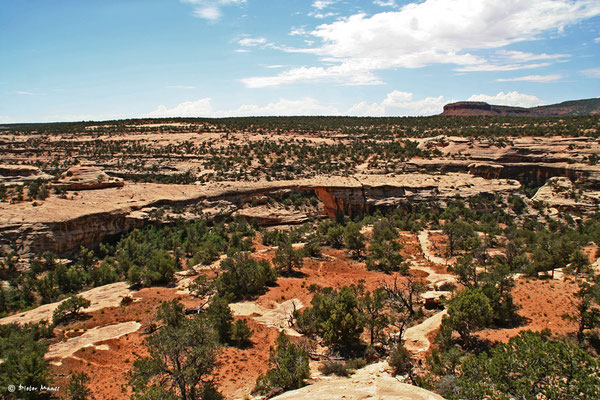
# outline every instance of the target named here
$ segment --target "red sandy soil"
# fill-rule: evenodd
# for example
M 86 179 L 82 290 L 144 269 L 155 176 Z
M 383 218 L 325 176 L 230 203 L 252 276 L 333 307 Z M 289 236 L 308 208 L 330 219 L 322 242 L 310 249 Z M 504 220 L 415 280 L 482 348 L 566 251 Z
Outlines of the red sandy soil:
M 568 278 L 564 280 L 519 279 L 512 293 L 516 304 L 521 307 L 517 314 L 525 318 L 525 323 L 519 327 L 507 329 L 487 329 L 477 334 L 482 338 L 495 342 L 506 342 L 512 337 L 524 330 L 540 331 L 549 328 L 554 334 L 562 336 L 567 335 L 573 335 L 577 329 L 576 323 L 563 319 L 563 314 L 573 315 L 575 311 L 575 305 L 573 297 L 573 293 L 577 291 L 577 284 Z
M 589 259 L 590 263 L 591 263 L 595 262 L 600 255 L 598 251 L 598 246 L 594 243 L 586 246 L 582 248 L 583 253 L 587 255 Z
M 162 302 L 177 298 L 176 289 L 157 287 L 144 289 L 135 292 L 133 297 L 141 299 L 125 307 L 112 307 L 89 313 L 90 318 L 71 324 L 63 329 L 69 329 L 68 338 L 78 335 L 73 333 L 72 329 L 79 328 L 78 334 L 83 333 L 83 329 L 87 329 L 135 320 L 141 323 L 142 327 L 137 331 L 118 338 L 95 343 L 108 345 L 111 350 L 97 350 L 92 347 L 79 350 L 71 357 L 63 359 L 60 366 L 51 365 L 51 370 L 54 375 L 55 385 L 65 389 L 70 371 L 85 371 L 91 378 L 89 386 L 96 399 L 128 399 L 130 395 L 129 390 L 122 391 L 122 387 L 127 387 L 127 379 L 125 375 L 129 370 L 137 355 L 145 355 L 143 341 L 145 336 L 143 332 L 154 316 L 157 308 Z M 62 389 L 59 394 L 64 397 L 66 393 Z M 56 333 L 58 337 L 63 336 L 60 331 Z M 190 306 L 189 301 L 181 301 Z
M 71 371 L 84 371 L 91 377 L 90 388 L 96 399 L 128 399 L 131 393 L 128 388 L 126 375 L 136 357 L 145 355 L 144 340 L 144 327 L 150 323 L 161 302 L 178 298 L 187 308 L 197 305 L 199 301 L 190 296 L 179 296 L 176 288 L 153 287 L 135 292 L 133 297 L 141 299 L 126 307 L 110 307 L 89 314 L 90 318 L 61 328 L 58 337 L 72 337 L 82 334 L 83 330 L 135 320 L 143 326 L 137 331 L 118 338 L 96 343 L 96 345 L 108 345 L 111 350 L 102 350 L 90 347 L 79 350 L 72 357 L 54 361 L 63 361 L 61 366 L 51 365 L 51 370 L 54 375 L 55 385 L 65 388 Z M 299 298 L 305 306 L 310 304 L 312 295 L 307 288 L 312 284 L 338 288 L 345 285 L 355 284 L 362 279 L 369 290 L 379 287 L 379 281 L 391 279 L 390 275 L 375 271 L 368 271 L 364 262 L 355 261 L 343 250 L 322 248 L 323 259 L 305 258 L 301 277 L 279 277 L 277 286 L 255 300 L 266 308 L 293 298 Z M 279 333 L 276 329 L 259 324 L 250 317 L 245 318 L 254 333 L 251 339 L 253 345 L 245 349 L 226 347 L 221 349 L 215 374 L 219 389 L 229 398 L 242 398 L 255 387 L 256 378 L 267 369 L 269 349 L 274 343 Z M 407 232 L 401 239 L 404 247 L 402 251 L 405 258 L 413 257 L 424 262 L 416 236 Z M 271 260 L 275 250 L 257 251 L 270 249 L 255 240 L 256 258 Z M 425 272 L 413 271 L 413 275 L 426 276 Z M 60 394 L 64 399 L 65 393 L 62 389 Z M 445 268 L 431 265 L 439 270 Z M 61 331 L 67 329 L 66 335 Z
M 218 359 L 218 366 L 215 374 L 215 378 L 218 383 L 219 390 L 229 398 L 242 398 L 253 390 L 256 380 L 260 374 L 265 373 L 267 369 L 269 356 L 269 348 L 274 345 L 279 333 L 277 329 L 269 328 L 264 325 L 256 323 L 250 318 L 245 318 L 248 325 L 254 332 L 251 339 L 252 346 L 244 349 L 240 349 L 232 347 L 226 347 L 222 349 Z

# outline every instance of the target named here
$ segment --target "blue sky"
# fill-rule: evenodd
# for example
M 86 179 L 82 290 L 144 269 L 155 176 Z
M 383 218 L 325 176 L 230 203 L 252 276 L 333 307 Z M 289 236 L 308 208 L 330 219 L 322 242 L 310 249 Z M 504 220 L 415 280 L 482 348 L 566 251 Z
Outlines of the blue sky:
M 528 106 L 600 96 L 600 1 L 596 0 L 319 0 L 3 0 L 0 4 L 0 122 L 62 121 L 157 116 L 338 115 L 427 115 L 439 113 L 445 103 L 458 100 L 481 100 L 496 104 Z

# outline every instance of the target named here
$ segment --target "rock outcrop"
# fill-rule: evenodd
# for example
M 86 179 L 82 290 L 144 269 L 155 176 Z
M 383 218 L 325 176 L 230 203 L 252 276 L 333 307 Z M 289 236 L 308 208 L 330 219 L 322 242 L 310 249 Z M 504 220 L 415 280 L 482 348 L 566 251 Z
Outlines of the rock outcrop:
M 600 189 L 600 165 L 595 164 L 589 159 L 600 158 L 600 147 L 597 139 L 588 137 L 570 138 L 557 137 L 539 138 L 526 137 L 522 138 L 512 138 L 502 141 L 483 138 L 479 139 L 439 136 L 420 140 L 419 147 L 425 149 L 438 149 L 443 154 L 434 159 L 414 158 L 398 166 L 398 170 L 415 171 L 466 172 L 489 179 L 515 179 L 528 186 L 542 186 L 550 177 L 566 177 L 577 183 L 584 183 L 591 188 Z
M 262 205 L 261 206 L 247 207 L 235 211 L 232 215 L 235 216 L 240 216 L 253 221 L 263 226 L 285 225 L 294 224 L 300 224 L 308 221 L 311 216 L 315 216 L 316 214 L 302 211 L 290 210 L 280 207 L 270 207 Z
M 548 180 L 546 184 L 539 189 L 532 199 L 534 201 L 542 202 L 546 205 L 560 211 L 571 211 L 575 210 L 587 212 L 596 212 L 600 211 L 600 193 L 583 190 L 577 190 L 569 179 L 565 177 L 555 177 Z
M 27 181 L 32 181 L 38 179 L 47 180 L 54 178 L 50 175 L 42 172 L 38 167 L 23 165 L 0 165 L 0 183 L 19 183 Z
M 101 168 L 94 166 L 73 166 L 63 173 L 56 184 L 63 187 L 67 190 L 73 191 L 78 190 L 87 190 L 100 189 L 114 187 L 121 187 L 125 184 L 122 179 L 110 176 L 104 172 Z
M 383 361 L 365 367 L 356 371 L 351 377 L 317 377 L 318 381 L 302 388 L 286 392 L 273 398 L 273 400 L 291 400 L 342 399 L 353 400 L 374 399 L 382 400 L 387 399 L 424 400 L 444 400 L 441 396 L 419 387 L 401 383 L 397 377 L 391 375 L 388 368 L 387 362 Z
M 10 204 L 0 203 L 0 247 L 14 250 L 23 255 L 43 252 L 47 250 L 66 255 L 77 250 L 82 246 L 93 247 L 105 237 L 125 232 L 152 221 L 160 222 L 159 218 L 152 217 L 151 212 L 144 211 L 159 207 L 182 206 L 191 207 L 200 214 L 215 217 L 229 215 L 247 204 L 252 204 L 252 199 L 277 190 L 313 190 L 324 205 L 324 211 L 331 217 L 346 215 L 358 215 L 379 208 L 392 207 L 405 202 L 412 202 L 449 199 L 458 195 L 464 198 L 486 193 L 508 194 L 520 189 L 519 183 L 511 180 L 488 180 L 468 174 L 452 173 L 444 175 L 421 174 L 379 175 L 359 175 L 351 177 L 324 177 L 291 181 L 277 181 L 215 183 L 198 185 L 129 184 L 124 187 L 82 191 L 73 199 L 50 198 L 35 207 L 29 203 Z M 288 214 L 287 222 L 292 222 Z

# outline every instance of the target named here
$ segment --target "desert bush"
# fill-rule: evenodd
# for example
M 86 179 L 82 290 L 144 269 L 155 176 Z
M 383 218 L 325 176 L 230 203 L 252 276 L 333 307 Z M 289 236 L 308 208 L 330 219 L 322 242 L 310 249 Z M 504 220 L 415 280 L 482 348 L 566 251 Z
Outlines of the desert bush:
M 413 362 L 410 353 L 407 351 L 402 342 L 398 342 L 393 348 L 391 352 L 389 357 L 388 362 L 393 371 L 393 375 L 402 375 L 410 372 L 412 368 L 412 364 Z
M 304 350 L 290 342 L 285 334 L 281 332 L 276 342 L 276 346 L 270 348 L 269 367 L 266 373 L 260 376 L 257 380 L 255 391 L 264 394 L 275 394 L 283 391 L 296 389 L 304 386 L 306 380 L 310 374 L 308 356 Z
M 80 296 L 72 295 L 58 305 L 53 314 L 52 320 L 54 324 L 56 324 L 67 321 L 76 317 L 80 315 L 81 309 L 91 306 L 91 301 Z
M 319 370 L 322 374 L 327 375 L 334 375 L 342 377 L 346 377 L 350 375 L 350 371 L 348 370 L 347 366 L 344 362 L 334 361 L 326 361 L 319 366 Z

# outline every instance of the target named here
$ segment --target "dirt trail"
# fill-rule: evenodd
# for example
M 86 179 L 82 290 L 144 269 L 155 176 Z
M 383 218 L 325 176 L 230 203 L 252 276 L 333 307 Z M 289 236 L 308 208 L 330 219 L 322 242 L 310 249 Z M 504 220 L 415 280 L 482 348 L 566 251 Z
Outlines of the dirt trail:
M 456 283 L 456 279 L 454 275 L 446 273 L 438 273 L 433 269 L 422 262 L 417 261 L 413 261 L 410 268 L 426 272 L 429 275 L 425 278 L 430 282 L 430 286 L 434 289 L 436 289 L 441 285 L 445 283 Z
M 275 400 L 315 400 L 343 399 L 352 400 L 375 399 L 382 400 L 386 399 L 419 400 L 445 400 L 436 394 L 415 386 L 402 383 L 387 371 L 387 362 L 382 361 L 358 370 L 350 378 L 334 377 L 322 377 L 315 383 L 297 390 L 289 391 L 272 399 Z
M 230 307 L 234 316 L 249 316 L 257 322 L 264 325 L 282 330 L 288 335 L 298 337 L 302 335 L 289 326 L 289 318 L 294 309 L 299 309 L 303 307 L 302 302 L 298 299 L 292 299 L 281 303 L 272 302 L 273 308 L 267 308 L 252 302 L 245 302 L 231 303 Z
M 406 330 L 403 335 L 403 338 L 405 342 L 405 346 L 407 350 L 415 354 L 429 351 L 431 344 L 427 336 L 427 335 L 440 328 L 443 317 L 448 313 L 444 310 L 435 314 L 416 326 L 411 327 Z
M 63 342 L 57 343 L 50 346 L 48 351 L 45 356 L 46 359 L 57 358 L 63 358 L 70 357 L 82 348 L 91 346 L 95 343 L 111 339 L 118 338 L 122 336 L 136 331 L 141 327 L 140 323 L 133 321 L 91 329 L 80 336 L 69 339 Z M 104 345 L 100 345 L 96 347 L 99 350 L 109 350 L 108 346 Z
M 91 305 L 83 311 L 90 312 L 109 307 L 119 306 L 122 298 L 126 296 L 130 296 L 134 292 L 129 289 L 129 285 L 124 282 L 119 282 L 98 287 L 78 294 L 91 301 Z M 43 305 L 31 310 L 0 319 L 0 324 L 17 323 L 23 324 L 32 322 L 35 323 L 44 320 L 51 320 L 54 311 L 62 301 Z
M 447 260 L 441 257 L 435 255 L 431 249 L 431 243 L 429 239 L 429 233 L 436 232 L 442 232 L 438 231 L 424 230 L 419 232 L 418 237 L 419 242 L 421 246 L 425 258 L 432 262 L 439 264 L 445 265 L 447 264 Z

